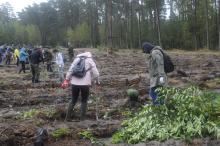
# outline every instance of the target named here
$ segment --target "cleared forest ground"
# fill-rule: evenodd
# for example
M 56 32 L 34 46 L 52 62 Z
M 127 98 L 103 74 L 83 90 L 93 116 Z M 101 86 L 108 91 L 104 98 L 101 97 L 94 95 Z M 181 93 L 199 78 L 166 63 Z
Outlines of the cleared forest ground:
M 36 130 L 40 127 L 46 128 L 49 134 L 49 138 L 45 145 L 52 146 L 96 145 L 87 140 L 83 139 L 78 133 L 89 130 L 98 139 L 105 142 L 109 145 L 108 140 L 116 130 L 120 128 L 121 121 L 126 118 L 130 110 L 127 104 L 126 90 L 129 88 L 134 88 L 140 91 L 140 104 L 150 103 L 148 96 L 149 81 L 148 76 L 148 63 L 147 56 L 140 51 L 128 50 L 124 50 L 110 54 L 103 51 L 99 51 L 95 49 L 87 49 L 93 53 L 96 62 L 101 75 L 101 89 L 97 90 L 93 87 L 91 90 L 91 96 L 88 105 L 87 119 L 81 123 L 79 120 L 79 112 L 80 98 L 76 108 L 76 112 L 72 122 L 64 122 L 65 112 L 65 108 L 71 96 L 70 89 L 61 89 L 54 73 L 47 73 L 42 65 L 41 78 L 41 83 L 33 85 L 31 82 L 31 74 L 29 70 L 24 74 L 18 74 L 17 69 L 15 65 L 5 66 L 0 66 L 0 145 L 5 146 L 32 145 L 36 137 Z M 220 53 L 212 52 L 187 52 L 169 51 L 168 53 L 171 57 L 176 67 L 174 72 L 168 75 L 170 86 L 181 87 L 187 86 L 193 84 L 205 89 L 220 92 Z M 64 128 L 69 129 L 68 135 L 58 138 L 54 138 L 50 135 L 58 128 Z M 208 139 L 200 140 L 193 140 L 191 145 L 203 145 L 207 144 L 214 145 L 220 145 L 219 141 L 211 141 Z M 172 140 L 162 143 L 165 145 L 188 145 L 181 141 Z M 98 108 L 99 121 L 96 121 L 96 101 L 95 97 L 99 97 Z M 158 142 L 151 142 L 142 145 L 156 145 L 161 144 Z M 69 67 L 70 62 L 67 62 L 65 70 Z M 133 112 L 137 109 L 132 109 Z

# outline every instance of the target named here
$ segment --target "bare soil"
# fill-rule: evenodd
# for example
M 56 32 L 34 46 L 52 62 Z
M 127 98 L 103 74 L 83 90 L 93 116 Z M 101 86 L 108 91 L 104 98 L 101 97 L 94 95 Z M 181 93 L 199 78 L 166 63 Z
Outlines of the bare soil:
M 86 130 L 91 131 L 94 136 L 108 145 L 113 145 L 109 143 L 110 136 L 119 129 L 122 121 L 129 115 L 125 114 L 129 111 L 135 112 L 138 108 L 129 107 L 125 91 L 129 88 L 136 88 L 140 93 L 138 107 L 142 104 L 148 104 L 150 101 L 148 94 L 149 85 L 147 56 L 139 51 L 129 50 L 124 50 L 111 54 L 93 49 L 89 49 L 93 54 L 101 75 L 101 88 L 99 89 L 92 87 L 88 107 L 87 117 L 85 121 L 79 121 L 80 98 L 76 107 L 72 122 L 64 122 L 65 115 L 68 102 L 71 98 L 71 93 L 70 88 L 64 90 L 60 88 L 60 83 L 56 77 L 56 73 L 50 73 L 46 72 L 45 68 L 42 64 L 41 77 L 41 82 L 37 84 L 31 84 L 31 74 L 29 70 L 25 73 L 18 74 L 18 69 L 15 65 L 5 66 L 0 66 L 0 146 L 16 146 L 23 145 L 32 146 L 36 138 L 36 132 L 38 128 L 43 128 L 47 129 L 49 136 L 45 144 L 47 146 L 71 146 L 96 145 L 87 140 L 82 138 L 79 133 Z M 220 92 L 220 53 L 210 52 L 180 52 L 170 51 L 169 53 L 176 67 L 174 72 L 168 75 L 170 86 L 181 87 L 192 85 L 196 85 L 203 89 Z M 190 143 L 182 141 L 170 140 L 162 143 L 158 142 L 149 142 L 139 145 L 161 145 L 165 146 L 206 145 L 220 145 L 219 140 L 212 140 L 208 139 L 198 139 L 194 140 Z M 51 135 L 55 129 L 66 128 L 70 129 L 70 133 L 62 138 L 54 139 Z M 25 117 L 22 113 L 29 111 L 33 109 L 40 111 L 32 117 Z M 98 108 L 99 121 L 96 120 L 96 114 Z M 70 62 L 67 62 L 65 70 L 69 68 Z M 96 108 L 96 97 L 99 97 L 98 104 Z M 124 146 L 127 144 L 119 144 Z

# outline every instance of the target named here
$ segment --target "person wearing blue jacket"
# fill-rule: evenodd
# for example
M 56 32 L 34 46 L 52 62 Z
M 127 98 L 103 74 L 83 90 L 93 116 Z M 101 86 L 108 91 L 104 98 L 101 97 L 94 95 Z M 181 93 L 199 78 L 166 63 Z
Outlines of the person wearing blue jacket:
M 19 60 L 21 64 L 21 68 L 19 72 L 20 74 L 22 70 L 25 74 L 25 66 L 28 55 L 26 52 L 25 48 L 23 48 L 25 47 L 21 48 L 19 58 Z

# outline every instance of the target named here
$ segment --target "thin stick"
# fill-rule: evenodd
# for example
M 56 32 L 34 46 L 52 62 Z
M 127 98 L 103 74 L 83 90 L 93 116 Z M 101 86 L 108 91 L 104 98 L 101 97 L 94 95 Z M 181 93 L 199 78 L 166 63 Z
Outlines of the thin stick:
M 99 115 L 98 110 L 98 100 L 97 89 L 97 85 L 95 85 L 96 99 L 96 120 L 97 122 L 99 120 L 98 113 Z
M 10 128 L 11 127 L 8 127 L 4 129 L 0 132 L 0 135 L 3 135 L 1 134 Z

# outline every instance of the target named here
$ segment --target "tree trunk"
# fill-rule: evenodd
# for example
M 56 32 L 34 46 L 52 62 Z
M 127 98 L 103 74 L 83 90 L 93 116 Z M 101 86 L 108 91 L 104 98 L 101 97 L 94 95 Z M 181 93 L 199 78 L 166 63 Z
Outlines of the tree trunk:
M 98 3 L 97 0 L 95 0 L 94 11 L 95 12 L 94 17 L 95 17 L 94 22 L 94 29 L 93 27 L 94 31 L 93 29 L 94 37 L 94 47 L 96 48 L 99 43 L 100 39 L 99 32 L 99 26 L 98 28 L 99 23 L 98 20 L 99 22 L 98 9 L 98 5 L 97 7 Z
M 169 0 L 168 3 L 169 1 L 170 9 L 170 19 L 174 19 L 175 15 L 173 8 L 173 0 Z
M 123 45 L 123 20 L 120 20 L 120 48 L 124 47 L 123 46 L 122 43 Z
M 215 21 L 215 29 L 217 33 L 218 31 L 218 13 L 217 0 L 214 0 L 214 13 L 215 17 L 214 15 L 215 19 L 214 17 Z
M 209 44 L 209 24 L 208 20 L 209 22 L 208 18 L 209 20 L 208 15 L 208 0 L 205 0 L 205 7 L 206 11 L 205 9 L 206 15 L 206 46 L 208 50 L 210 45 Z
M 46 34 L 44 31 L 40 30 L 41 36 L 41 43 L 44 47 L 47 43 Z
M 133 0 L 131 0 L 130 7 L 130 48 L 133 48 Z
M 193 32 L 194 44 L 195 50 L 198 50 L 197 41 L 197 35 L 196 31 L 197 23 L 197 11 L 196 0 L 192 0 L 193 13 L 194 17 L 192 21 L 193 21 Z
M 141 23 L 140 16 L 140 12 L 138 12 L 138 33 L 139 31 L 138 35 L 139 43 L 139 48 L 141 48 Z
M 113 45 L 113 41 L 112 38 L 113 40 L 112 31 L 112 0 L 107 0 L 107 12 L 108 26 L 108 39 L 107 40 L 110 53 L 112 52 Z
M 211 15 L 213 19 L 213 23 L 212 21 L 213 25 L 213 28 L 211 27 L 209 27 L 213 29 L 210 30 L 214 30 L 213 34 L 214 32 L 214 42 L 209 45 L 215 48 L 215 49 L 218 48 L 218 9 L 217 0 L 212 0 L 213 10 L 211 14 Z M 208 25 L 211 26 L 212 26 L 212 24 Z M 210 34 L 212 34 L 211 32 Z
M 218 46 L 220 52 L 220 0 L 219 1 L 219 5 L 218 3 L 219 7 L 219 18 L 218 25 L 219 37 L 219 48 Z
M 141 7 L 140 12 L 140 17 L 141 15 L 140 20 L 141 18 L 140 23 L 140 34 L 141 40 L 140 38 L 141 42 L 141 46 L 139 47 L 142 47 L 142 40 L 143 42 L 142 37 L 142 31 L 145 29 L 142 29 L 145 19 L 144 16 L 145 18 L 144 11 L 144 0 L 141 0 L 141 5 L 140 9 Z
M 107 1 L 109 0 L 105 0 L 105 31 L 104 29 L 105 33 L 105 36 L 104 43 L 106 47 L 108 44 L 108 7 L 107 9 L 108 6 Z
M 156 28 L 157 26 L 158 41 L 159 45 L 162 47 L 161 39 L 161 35 L 160 24 L 159 12 L 158 5 L 158 0 L 155 0 L 155 9 L 156 15 L 155 13 L 156 17 L 156 26 L 157 24 Z
M 119 39 L 121 40 L 119 40 L 120 46 L 121 49 L 123 45 L 122 46 L 123 42 L 123 21 L 122 14 L 123 16 L 124 7 L 123 0 L 120 0 L 120 5 L 123 7 L 118 7 L 118 10 L 121 12 L 119 20 L 120 20 L 119 24 L 120 22 L 120 35 Z
M 126 30 L 125 36 L 126 38 L 126 48 L 128 49 L 129 48 L 128 41 L 128 29 L 129 27 L 128 18 L 125 18 L 125 22 Z
M 88 22 L 90 29 L 90 46 L 92 46 L 93 48 L 94 44 L 94 38 L 93 33 L 94 35 L 93 30 L 94 27 L 92 26 L 94 25 L 93 20 L 94 22 L 93 13 L 93 6 L 92 1 L 88 1 L 88 8 L 89 12 L 88 17 Z
M 125 29 L 125 40 L 126 48 L 128 49 L 129 48 L 128 37 L 129 25 L 128 20 L 129 22 L 128 16 L 129 18 L 129 12 L 127 4 L 128 4 L 127 1 L 124 0 L 125 14 L 125 19 L 124 23 Z

